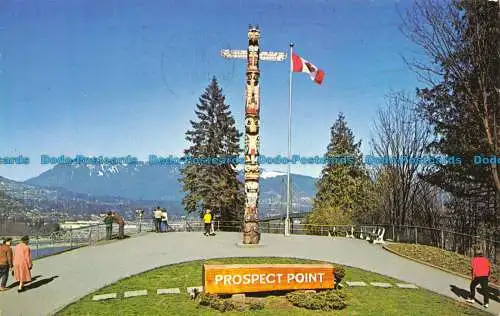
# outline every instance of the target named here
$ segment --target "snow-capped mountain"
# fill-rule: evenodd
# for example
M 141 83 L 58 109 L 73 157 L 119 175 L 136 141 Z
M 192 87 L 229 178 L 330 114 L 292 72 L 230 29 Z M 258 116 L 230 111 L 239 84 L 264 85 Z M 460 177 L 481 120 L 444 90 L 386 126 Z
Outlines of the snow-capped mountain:
M 27 185 L 44 188 L 56 188 L 80 194 L 84 194 L 96 197 L 118 197 L 129 200 L 137 201 L 141 200 L 169 202 L 175 204 L 175 208 L 181 209 L 180 202 L 184 195 L 179 181 L 181 166 L 160 164 L 152 165 L 145 163 L 113 165 L 100 164 L 92 165 L 72 164 L 58 165 L 34 178 L 23 182 Z M 260 204 L 264 209 L 266 204 L 270 205 L 286 201 L 286 193 L 287 176 L 284 172 L 262 170 L 260 182 Z M 292 191 L 294 195 L 294 200 L 304 204 L 306 209 L 315 193 L 315 178 L 303 175 L 291 174 Z M 243 172 L 239 171 L 239 179 L 243 180 Z
M 48 187 L 63 188 L 78 193 L 90 194 L 96 196 L 118 196 L 135 200 L 177 200 L 182 198 L 178 181 L 179 173 L 179 167 L 175 165 L 152 165 L 141 163 L 127 165 L 123 164 L 114 165 L 98 164 L 94 165 L 72 164 L 57 165 L 53 168 L 32 179 L 27 180 L 26 183 L 39 186 Z
M 276 171 L 267 171 L 263 170 L 260 176 L 263 179 L 271 178 L 279 176 L 287 175 L 287 173 L 280 172 Z

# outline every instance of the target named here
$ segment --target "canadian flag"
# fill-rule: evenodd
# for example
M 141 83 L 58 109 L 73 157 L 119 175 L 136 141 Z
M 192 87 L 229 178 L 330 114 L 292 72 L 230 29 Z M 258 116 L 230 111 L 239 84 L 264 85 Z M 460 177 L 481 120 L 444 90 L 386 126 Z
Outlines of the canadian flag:
M 292 72 L 303 72 L 308 73 L 311 79 L 312 80 L 318 84 L 322 85 L 321 84 L 324 78 L 325 74 L 323 70 L 319 69 L 308 61 L 300 57 L 294 53 L 292 53 Z

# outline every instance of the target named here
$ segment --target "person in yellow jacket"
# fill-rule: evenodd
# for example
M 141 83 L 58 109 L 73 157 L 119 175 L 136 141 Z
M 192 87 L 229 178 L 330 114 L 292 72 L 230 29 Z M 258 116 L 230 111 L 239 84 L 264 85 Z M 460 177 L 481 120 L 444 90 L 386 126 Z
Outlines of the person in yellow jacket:
M 211 210 L 207 209 L 203 217 L 204 227 L 205 231 L 204 234 L 205 236 L 209 236 L 210 235 L 211 225 L 212 219 Z

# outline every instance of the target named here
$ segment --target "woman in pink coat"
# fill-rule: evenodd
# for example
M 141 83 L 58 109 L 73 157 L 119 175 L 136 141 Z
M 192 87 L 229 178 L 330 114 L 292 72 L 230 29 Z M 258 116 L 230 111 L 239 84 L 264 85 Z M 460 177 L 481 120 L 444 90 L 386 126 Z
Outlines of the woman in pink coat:
M 13 271 L 14 277 L 19 283 L 18 293 L 24 291 L 24 284 L 31 281 L 31 276 L 32 262 L 31 251 L 28 245 L 29 241 L 29 236 L 24 236 L 21 240 L 22 242 L 15 246 L 14 250 L 13 263 Z

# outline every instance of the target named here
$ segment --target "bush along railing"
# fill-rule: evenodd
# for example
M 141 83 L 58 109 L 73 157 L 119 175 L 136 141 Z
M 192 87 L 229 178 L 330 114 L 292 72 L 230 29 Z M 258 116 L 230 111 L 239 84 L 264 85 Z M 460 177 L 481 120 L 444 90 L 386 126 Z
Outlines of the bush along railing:
M 444 250 L 452 251 L 469 257 L 473 256 L 475 248 L 480 248 L 491 261 L 495 263 L 499 262 L 500 258 L 498 258 L 500 246 L 500 242 L 497 236 L 472 235 L 455 232 L 444 229 L 415 226 L 384 225 L 388 232 L 387 237 L 392 241 L 402 243 L 408 243 L 432 246 L 440 248 Z

